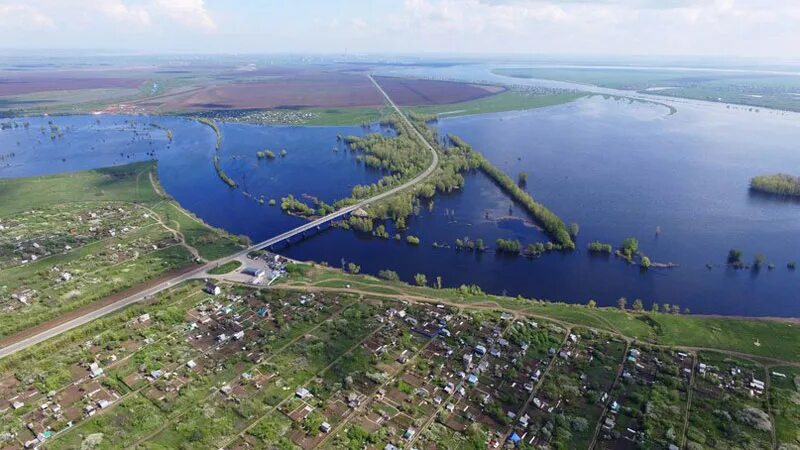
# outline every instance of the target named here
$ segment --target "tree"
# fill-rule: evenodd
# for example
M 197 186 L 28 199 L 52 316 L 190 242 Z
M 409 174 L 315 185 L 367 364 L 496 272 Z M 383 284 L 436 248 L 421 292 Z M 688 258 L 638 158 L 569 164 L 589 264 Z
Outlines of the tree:
M 518 177 L 518 184 L 520 187 L 524 187 L 527 183 L 528 176 L 526 172 L 519 172 Z
M 352 274 L 358 274 L 360 271 L 360 266 L 352 262 L 351 262 L 347 264 L 347 271 Z
M 661 310 L 665 313 L 669 313 L 671 308 L 669 303 L 664 303 L 661 308 Z
M 568 230 L 570 236 L 574 239 L 578 236 L 580 228 L 578 224 L 573 222 L 569 225 Z
M 637 299 L 634 300 L 633 306 L 632 306 L 634 311 L 640 312 L 644 309 L 642 300 L 637 298 Z
M 587 304 L 588 307 L 593 309 L 596 308 L 597 304 L 595 300 L 594 299 L 590 299 Z
M 435 283 L 435 287 L 438 289 L 441 289 L 442 287 L 442 277 L 437 275 Z
M 633 257 L 633 256 L 638 250 L 638 240 L 633 237 L 627 237 L 623 242 L 621 247 L 621 251 L 624 256 L 629 259 Z
M 684 308 L 684 314 L 688 315 L 690 314 L 690 310 L 687 306 L 687 308 Z
M 742 251 L 737 249 L 731 249 L 728 254 L 727 259 L 728 264 L 736 266 L 740 266 L 742 262 L 741 260 L 742 256 Z
M 656 313 L 660 312 L 659 311 L 659 304 L 654 302 L 651 306 L 651 312 Z
M 627 300 L 625 297 L 622 297 L 618 299 L 617 304 L 619 309 L 622 310 L 626 310 Z
M 425 274 L 417 273 L 414 277 L 415 283 L 419 286 L 426 286 L 427 284 L 427 278 Z
M 671 313 L 677 315 L 678 313 L 679 315 L 681 310 L 679 305 L 675 304 L 674 303 L 671 307 Z
M 411 244 L 412 245 L 419 245 L 420 241 L 421 240 L 417 237 L 412 235 L 408 235 L 406 238 L 407 243 Z
M 475 241 L 477 251 L 482 252 L 486 249 L 483 239 L 479 238 Z
M 645 269 L 649 269 L 651 265 L 651 260 L 646 256 L 642 256 L 640 264 L 641 268 Z
M 754 261 L 754 269 L 759 270 L 761 269 L 764 264 L 765 260 L 765 256 L 760 253 L 755 256 Z
M 388 281 L 399 281 L 399 275 L 394 271 L 386 269 L 378 271 L 378 277 Z

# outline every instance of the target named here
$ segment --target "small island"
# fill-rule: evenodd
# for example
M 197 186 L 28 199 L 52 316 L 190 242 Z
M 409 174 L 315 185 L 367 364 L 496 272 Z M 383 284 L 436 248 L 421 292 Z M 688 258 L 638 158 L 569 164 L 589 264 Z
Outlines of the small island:
M 775 174 L 773 175 L 763 175 L 754 177 L 750 183 L 751 190 L 772 195 L 787 197 L 800 197 L 800 177 L 796 177 L 788 174 Z

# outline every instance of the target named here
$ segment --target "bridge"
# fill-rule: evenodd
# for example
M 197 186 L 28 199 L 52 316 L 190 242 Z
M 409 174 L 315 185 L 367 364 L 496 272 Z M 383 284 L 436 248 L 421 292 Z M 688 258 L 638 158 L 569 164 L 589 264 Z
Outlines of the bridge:
M 358 209 L 412 187 L 422 182 L 435 171 L 439 163 L 439 156 L 436 150 L 413 125 L 386 93 L 372 76 L 367 76 L 391 107 L 405 122 L 416 138 L 421 143 L 430 151 L 432 157 L 431 164 L 421 173 L 409 181 L 362 201 L 343 208 L 278 235 L 252 245 L 231 255 L 211 261 L 188 272 L 175 277 L 113 303 L 89 312 L 74 319 L 59 324 L 39 333 L 16 340 L 13 335 L 9 339 L 12 343 L 0 349 L 0 359 L 87 323 L 98 318 L 150 297 L 164 290 L 188 280 L 202 278 L 208 270 L 244 256 L 254 251 L 267 248 L 349 214 Z

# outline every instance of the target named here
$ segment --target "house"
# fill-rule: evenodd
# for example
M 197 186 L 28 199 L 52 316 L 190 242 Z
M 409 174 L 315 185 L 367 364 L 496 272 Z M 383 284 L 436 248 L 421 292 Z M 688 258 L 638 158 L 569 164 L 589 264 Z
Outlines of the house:
M 97 402 L 97 406 L 101 409 L 104 409 L 109 406 L 110 402 L 109 401 L 105 399 L 102 399 Z
M 207 283 L 206 287 L 204 289 L 207 293 L 215 296 L 221 294 L 221 289 L 218 285 L 211 283 Z
M 260 278 L 264 277 L 265 273 L 266 272 L 262 269 L 257 268 L 253 267 L 245 267 L 247 268 L 243 269 L 241 273 L 251 276 L 255 278 Z
M 486 352 L 487 351 L 485 346 L 481 345 L 476 345 L 474 349 L 475 353 L 479 355 L 479 356 L 483 356 Z
M 304 387 L 300 387 L 295 391 L 295 395 L 300 399 L 304 399 L 311 396 L 312 394 L 305 388 Z
M 256 313 L 258 317 L 263 318 L 267 317 L 269 314 L 269 308 L 266 306 L 262 306 L 262 307 L 258 309 Z
M 233 334 L 233 339 L 235 340 L 239 340 L 243 339 L 245 335 L 244 331 L 239 331 Z
M 140 315 L 137 320 L 139 321 L 137 322 L 143 323 L 149 321 L 151 317 L 150 316 L 148 313 L 147 313 Z
M 92 378 L 96 378 L 102 375 L 103 374 L 103 370 L 99 365 L 98 363 L 94 362 L 89 365 L 89 368 L 90 374 Z
M 158 369 L 150 372 L 150 374 L 151 378 L 156 379 L 160 378 L 163 374 L 162 370 Z
M 412 428 L 408 428 L 405 432 L 403 436 L 404 439 L 410 439 L 415 435 L 416 431 L 416 430 Z
M 17 410 L 23 407 L 24 405 L 24 403 L 20 401 L 14 401 L 12 404 L 12 408 L 15 410 Z
M 474 374 L 470 374 L 467 379 L 467 380 L 469 384 L 474 386 L 475 385 L 478 383 L 478 377 Z
M 186 365 L 189 369 L 194 369 L 197 365 L 197 363 L 193 360 L 191 360 L 187 362 Z
M 72 275 L 71 274 L 67 272 L 63 272 L 61 275 L 61 279 L 64 281 L 69 281 L 72 277 Z
M 327 422 L 323 422 L 320 426 L 320 431 L 323 431 L 321 432 L 326 433 L 330 432 L 331 428 L 332 428 L 330 424 Z
M 221 343 L 227 341 L 229 338 L 224 332 L 216 337 L 216 340 Z
M 517 445 L 520 443 L 521 439 L 519 435 L 515 432 L 514 432 L 509 436 L 508 441 L 515 445 Z

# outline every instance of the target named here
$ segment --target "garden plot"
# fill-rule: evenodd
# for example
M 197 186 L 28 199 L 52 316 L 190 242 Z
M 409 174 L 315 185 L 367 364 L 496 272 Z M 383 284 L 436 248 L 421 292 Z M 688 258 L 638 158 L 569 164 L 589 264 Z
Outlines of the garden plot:
M 132 442 L 156 433 L 178 413 L 203 401 L 213 386 L 224 402 L 231 402 L 233 397 L 248 398 L 271 380 L 252 366 L 265 355 L 260 348 L 292 336 L 300 336 L 346 306 L 337 298 L 330 299 L 318 295 L 313 301 L 300 294 L 278 295 L 272 292 L 232 288 L 222 296 L 213 297 L 203 293 L 197 283 L 189 283 L 171 293 L 161 294 L 155 305 L 138 305 L 120 314 L 127 318 L 122 321 L 109 317 L 64 335 L 65 346 L 55 355 L 38 349 L 3 361 L 5 370 L 16 371 L 19 379 L 8 372 L 2 378 L 2 390 L 24 405 L 17 407 L 0 408 L 0 415 L 7 418 L 7 423 L 30 424 L 27 428 L 7 426 L 6 430 L 13 432 L 12 441 L 21 446 L 32 438 L 51 440 L 48 445 L 54 448 L 77 448 L 88 439 L 92 431 L 106 427 L 108 433 L 123 435 Z M 234 339 L 206 348 L 197 348 L 192 341 L 197 332 L 195 313 L 209 309 L 213 312 L 215 324 L 237 321 L 246 332 L 241 340 Z M 270 335 L 262 334 L 261 322 L 292 316 Z M 126 424 L 114 425 L 130 417 L 154 416 L 159 419 L 129 429 Z M 221 387 L 241 380 L 239 389 L 223 395 Z M 97 448 L 117 447 L 115 441 L 106 439 L 97 443 Z M 290 314 L 297 305 L 316 312 L 309 314 Z M 69 336 L 85 336 L 95 326 L 103 331 L 96 335 L 77 339 Z M 270 306 L 272 315 L 260 315 L 255 312 L 265 305 Z
M 770 416 L 766 396 L 766 373 L 764 368 L 749 361 L 727 357 L 710 353 L 700 353 L 698 358 L 686 440 L 692 446 L 701 445 L 705 448 L 773 448 L 772 435 L 773 420 Z
M 553 347 L 547 353 L 554 356 L 553 366 L 542 382 L 540 390 L 535 393 L 525 413 L 517 419 L 515 431 L 520 440 L 530 445 L 559 445 L 568 448 L 585 448 L 589 446 L 611 389 L 626 350 L 626 343 L 593 330 L 573 329 L 560 349 Z
M 33 262 L 56 255 L 61 255 L 93 242 L 103 240 L 149 225 L 156 224 L 155 218 L 144 209 L 136 205 L 118 202 L 110 203 L 72 203 L 56 205 L 48 208 L 26 210 L 8 216 L 0 217 L 0 268 L 4 269 Z
M 131 228 L 110 238 L 92 243 L 63 254 L 0 271 L 0 337 L 4 337 L 110 295 L 123 289 L 136 285 L 167 271 L 176 269 L 191 263 L 192 257 L 188 250 L 177 244 L 172 233 L 157 224 L 151 224 L 135 229 Z
M 800 446 L 800 370 L 796 367 L 788 367 L 774 366 L 770 367 L 769 390 L 770 405 L 775 422 L 775 427 L 777 442 L 780 448 L 791 448 L 789 445 Z
M 378 322 L 371 320 L 375 313 L 369 305 L 362 303 L 353 303 L 351 298 L 348 305 L 343 311 L 335 313 L 312 330 L 308 329 L 282 349 L 255 365 L 249 363 L 233 364 L 236 375 L 226 382 L 216 383 L 215 394 L 199 399 L 192 407 L 183 409 L 185 414 L 175 417 L 175 427 L 166 427 L 147 440 L 148 445 L 161 445 L 169 447 L 188 441 L 203 447 L 209 446 L 220 447 L 240 438 L 244 431 L 258 423 L 260 418 L 274 411 L 289 401 L 314 378 L 378 327 Z M 250 391 L 250 397 L 238 397 L 236 392 L 243 392 L 243 384 L 250 384 L 257 375 L 264 383 Z M 313 307 L 310 301 L 305 300 L 307 307 Z M 244 357 L 239 353 L 239 362 Z M 206 426 L 210 420 L 212 427 Z
M 425 305 L 394 312 L 404 315 L 404 324 L 410 328 L 413 335 L 427 340 L 426 344 L 416 353 L 400 352 L 396 360 L 406 365 L 373 395 L 371 400 L 325 445 L 330 448 L 336 448 L 367 445 L 371 448 L 382 448 L 388 444 L 399 446 L 416 446 L 415 442 L 431 426 L 437 422 L 446 422 L 454 414 L 454 405 L 474 391 L 482 361 L 489 357 L 486 351 L 475 350 L 497 341 L 509 323 L 500 319 L 500 314 L 488 313 L 460 314 L 452 310 Z M 474 355 L 475 360 L 466 365 L 463 355 Z M 474 375 L 475 383 L 471 385 L 468 379 L 469 375 Z
M 692 356 L 685 353 L 641 346 L 632 346 L 629 350 L 624 364 L 620 382 L 611 393 L 605 414 L 601 421 L 598 447 L 606 449 L 634 449 L 644 446 L 667 449 L 671 445 L 681 446 L 682 442 L 682 434 L 690 386 L 692 365 Z

